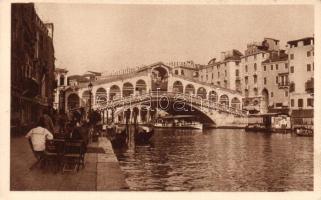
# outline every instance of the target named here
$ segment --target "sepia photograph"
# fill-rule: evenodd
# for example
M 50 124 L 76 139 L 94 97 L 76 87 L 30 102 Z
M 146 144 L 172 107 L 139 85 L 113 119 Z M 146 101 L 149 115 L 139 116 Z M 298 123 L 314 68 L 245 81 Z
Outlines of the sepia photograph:
M 305 4 L 221 4 L 147 3 L 71 2 L 35 2 L 10 2 L 10 59 L 10 95 L 10 132 L 9 137 L 10 191 L 67 191 L 168 192 L 273 192 L 314 191 L 314 87 L 315 5 L 309 1 Z

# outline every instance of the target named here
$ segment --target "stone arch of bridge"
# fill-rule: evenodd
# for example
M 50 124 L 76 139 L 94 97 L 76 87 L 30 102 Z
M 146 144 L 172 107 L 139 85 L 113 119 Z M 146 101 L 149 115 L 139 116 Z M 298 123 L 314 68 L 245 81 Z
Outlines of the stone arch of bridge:
M 105 88 L 101 87 L 99 87 L 94 94 L 96 95 L 94 95 L 95 97 L 95 102 L 96 104 L 102 101 L 107 101 L 107 90 Z

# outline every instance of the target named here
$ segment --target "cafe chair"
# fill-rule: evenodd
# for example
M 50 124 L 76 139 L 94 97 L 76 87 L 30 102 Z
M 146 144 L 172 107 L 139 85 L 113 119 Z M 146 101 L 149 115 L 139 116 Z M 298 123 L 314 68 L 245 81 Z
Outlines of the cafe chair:
M 64 162 L 63 169 L 63 173 L 67 171 L 77 171 L 78 173 L 80 165 L 81 166 L 84 167 L 84 142 L 81 140 L 66 140 L 65 145 L 65 152 L 63 158 L 63 164 Z
M 46 143 L 46 148 L 44 154 L 44 161 L 46 168 L 49 165 L 53 167 L 55 167 L 55 172 L 58 172 L 60 168 L 61 170 L 62 161 L 65 150 L 65 141 L 61 139 L 55 139 L 51 140 L 47 140 Z

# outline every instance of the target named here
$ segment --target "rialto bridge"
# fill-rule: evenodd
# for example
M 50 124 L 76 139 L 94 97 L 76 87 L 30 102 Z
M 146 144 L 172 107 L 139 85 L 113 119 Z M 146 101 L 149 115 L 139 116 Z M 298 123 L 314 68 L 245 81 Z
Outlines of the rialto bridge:
M 90 91 L 87 85 L 80 86 L 76 88 L 70 86 L 65 93 L 65 108 L 69 111 L 82 107 L 87 109 L 90 103 L 94 110 L 99 110 L 103 117 L 104 121 L 111 121 L 123 123 L 126 119 L 129 122 L 147 123 L 154 119 L 161 112 L 165 112 L 176 115 L 181 114 L 194 115 L 199 117 L 200 121 L 205 124 L 218 127 L 239 126 L 244 126 L 247 121 L 247 112 L 242 110 L 242 100 L 243 96 L 238 92 L 210 84 L 202 82 L 192 78 L 188 78 L 180 75 L 175 75 L 172 68 L 160 62 L 139 69 L 131 73 L 110 77 L 104 80 L 99 80 L 92 82 L 93 87 Z

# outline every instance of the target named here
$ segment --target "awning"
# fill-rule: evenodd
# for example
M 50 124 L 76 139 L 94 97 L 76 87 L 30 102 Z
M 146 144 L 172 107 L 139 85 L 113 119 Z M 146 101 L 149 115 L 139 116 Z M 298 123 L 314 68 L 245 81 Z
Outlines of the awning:
M 314 110 L 312 109 L 302 109 L 298 110 L 292 110 L 291 116 L 294 118 L 313 118 L 314 116 Z

